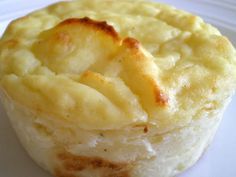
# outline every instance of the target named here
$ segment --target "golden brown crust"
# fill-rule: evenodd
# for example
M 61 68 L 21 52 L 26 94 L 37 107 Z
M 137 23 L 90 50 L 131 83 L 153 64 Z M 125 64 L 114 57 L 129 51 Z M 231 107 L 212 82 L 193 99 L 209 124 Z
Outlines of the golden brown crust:
M 167 95 L 163 93 L 163 90 L 162 92 L 158 86 L 155 86 L 154 89 L 155 100 L 158 105 L 163 106 L 167 106 L 168 104 L 168 100 L 169 100 Z
M 146 77 L 148 78 L 146 78 L 149 82 L 153 89 L 153 93 L 155 101 L 155 103 L 159 106 L 164 106 L 162 107 L 168 106 L 168 97 L 159 87 L 156 82 L 152 77 L 148 76 Z
M 65 151 L 61 153 L 58 153 L 57 157 L 61 164 L 60 166 L 55 168 L 54 173 L 56 177 L 79 177 L 78 175 L 74 175 L 78 172 L 89 169 L 98 170 L 102 171 L 101 172 L 102 177 L 129 177 L 130 165 L 128 163 L 112 162 L 99 157 L 92 157 L 80 156 L 74 155 L 68 152 Z
M 137 51 L 140 47 L 140 42 L 137 40 L 133 38 L 128 37 L 123 40 L 123 44 L 127 46 L 128 48 L 133 49 L 137 49 Z
M 167 106 L 168 104 L 168 97 L 160 88 L 155 80 L 156 79 L 154 75 L 150 74 L 149 69 L 151 62 L 152 62 L 151 59 L 146 56 L 145 55 L 142 51 L 141 49 L 141 45 L 139 41 L 133 38 L 129 37 L 126 37 L 122 42 L 123 45 L 127 47 L 128 50 L 130 50 L 130 52 L 129 54 L 133 56 L 131 60 L 133 61 L 132 65 L 135 66 L 136 74 L 136 75 L 140 75 L 150 87 L 151 90 L 148 91 L 153 92 L 154 101 L 157 106 Z
M 95 29 L 103 32 L 107 34 L 116 40 L 119 40 L 119 36 L 118 34 L 112 26 L 108 25 L 106 21 L 96 21 L 91 19 L 87 17 L 83 17 L 85 18 L 73 18 L 67 19 L 60 23 L 59 24 L 58 26 L 77 25 L 83 25 L 91 27 Z

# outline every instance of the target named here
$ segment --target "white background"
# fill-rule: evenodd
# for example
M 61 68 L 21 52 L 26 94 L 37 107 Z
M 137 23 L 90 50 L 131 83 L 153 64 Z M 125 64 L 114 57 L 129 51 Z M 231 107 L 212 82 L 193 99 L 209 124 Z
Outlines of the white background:
M 232 101 L 225 114 L 216 136 L 212 144 L 204 155 L 196 165 L 180 176 L 183 177 L 236 177 L 236 95 Z M 0 177 L 50 177 L 50 175 L 45 172 L 34 163 L 27 155 L 19 143 L 9 123 L 6 115 L 1 104 L 0 105 Z M 218 27 L 224 35 L 228 36 L 228 37 L 236 47 L 236 0 L 161 0 L 157 1 L 160 2 L 164 2 L 199 15 L 207 21 Z M 0 36 L 9 22 L 9 21 L 15 18 L 23 15 L 33 10 L 59 0 L 0 0 Z

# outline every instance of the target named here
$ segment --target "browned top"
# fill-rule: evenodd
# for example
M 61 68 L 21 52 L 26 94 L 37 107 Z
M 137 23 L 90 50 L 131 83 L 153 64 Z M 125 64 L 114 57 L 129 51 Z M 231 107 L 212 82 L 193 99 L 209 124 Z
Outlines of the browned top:
M 140 47 L 140 42 L 137 40 L 133 38 L 129 37 L 128 37 L 123 40 L 123 44 L 127 46 L 128 48 L 139 49 Z
M 59 23 L 59 26 L 70 25 L 82 25 L 89 26 L 95 29 L 103 32 L 111 36 L 115 39 L 117 40 L 119 39 L 119 35 L 118 34 L 115 30 L 111 25 L 108 25 L 106 21 L 96 21 L 91 19 L 87 17 L 83 17 L 85 18 L 72 18 L 64 20 L 63 22 Z

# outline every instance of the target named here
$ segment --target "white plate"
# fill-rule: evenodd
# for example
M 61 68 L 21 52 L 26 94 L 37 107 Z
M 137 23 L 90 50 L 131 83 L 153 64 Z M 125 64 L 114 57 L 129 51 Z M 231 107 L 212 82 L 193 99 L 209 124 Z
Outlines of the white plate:
M 224 118 L 220 126 L 213 142 L 204 155 L 196 165 L 180 176 L 182 177 L 236 177 L 236 127 L 235 129 L 236 121 L 236 96 L 234 96 L 233 100 L 224 114 Z M 11 127 L 1 104 L 0 105 L 0 177 L 50 177 L 50 175 L 37 166 L 29 157 L 19 143 Z M 197 14 L 203 17 L 207 21 L 218 27 L 221 31 L 224 34 L 230 38 L 234 45 L 236 45 L 236 1 L 232 0 L 224 0 L 220 1 L 208 0 L 198 0 L 197 2 L 192 0 L 159 0 L 159 2 L 165 2 Z M 22 15 L 36 8 L 37 8 L 58 0 L 37 0 L 33 1 L 23 0 L 0 0 L 0 35 L 8 23 L 11 19 Z

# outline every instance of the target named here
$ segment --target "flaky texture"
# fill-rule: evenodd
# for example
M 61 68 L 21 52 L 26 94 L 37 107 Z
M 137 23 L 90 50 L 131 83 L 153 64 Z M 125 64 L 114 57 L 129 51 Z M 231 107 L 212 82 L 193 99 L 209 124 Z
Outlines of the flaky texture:
M 80 0 L 69 2 L 62 2 L 32 13 L 14 21 L 10 24 L 0 41 L 0 87 L 1 97 L 13 125 L 22 143 L 35 161 L 53 174 L 58 177 L 172 177 L 195 163 L 211 140 L 220 121 L 223 112 L 235 89 L 236 83 L 236 51 L 226 37 L 222 36 L 217 29 L 206 23 L 200 18 L 168 6 L 150 2 L 126 0 L 117 1 L 113 0 Z

